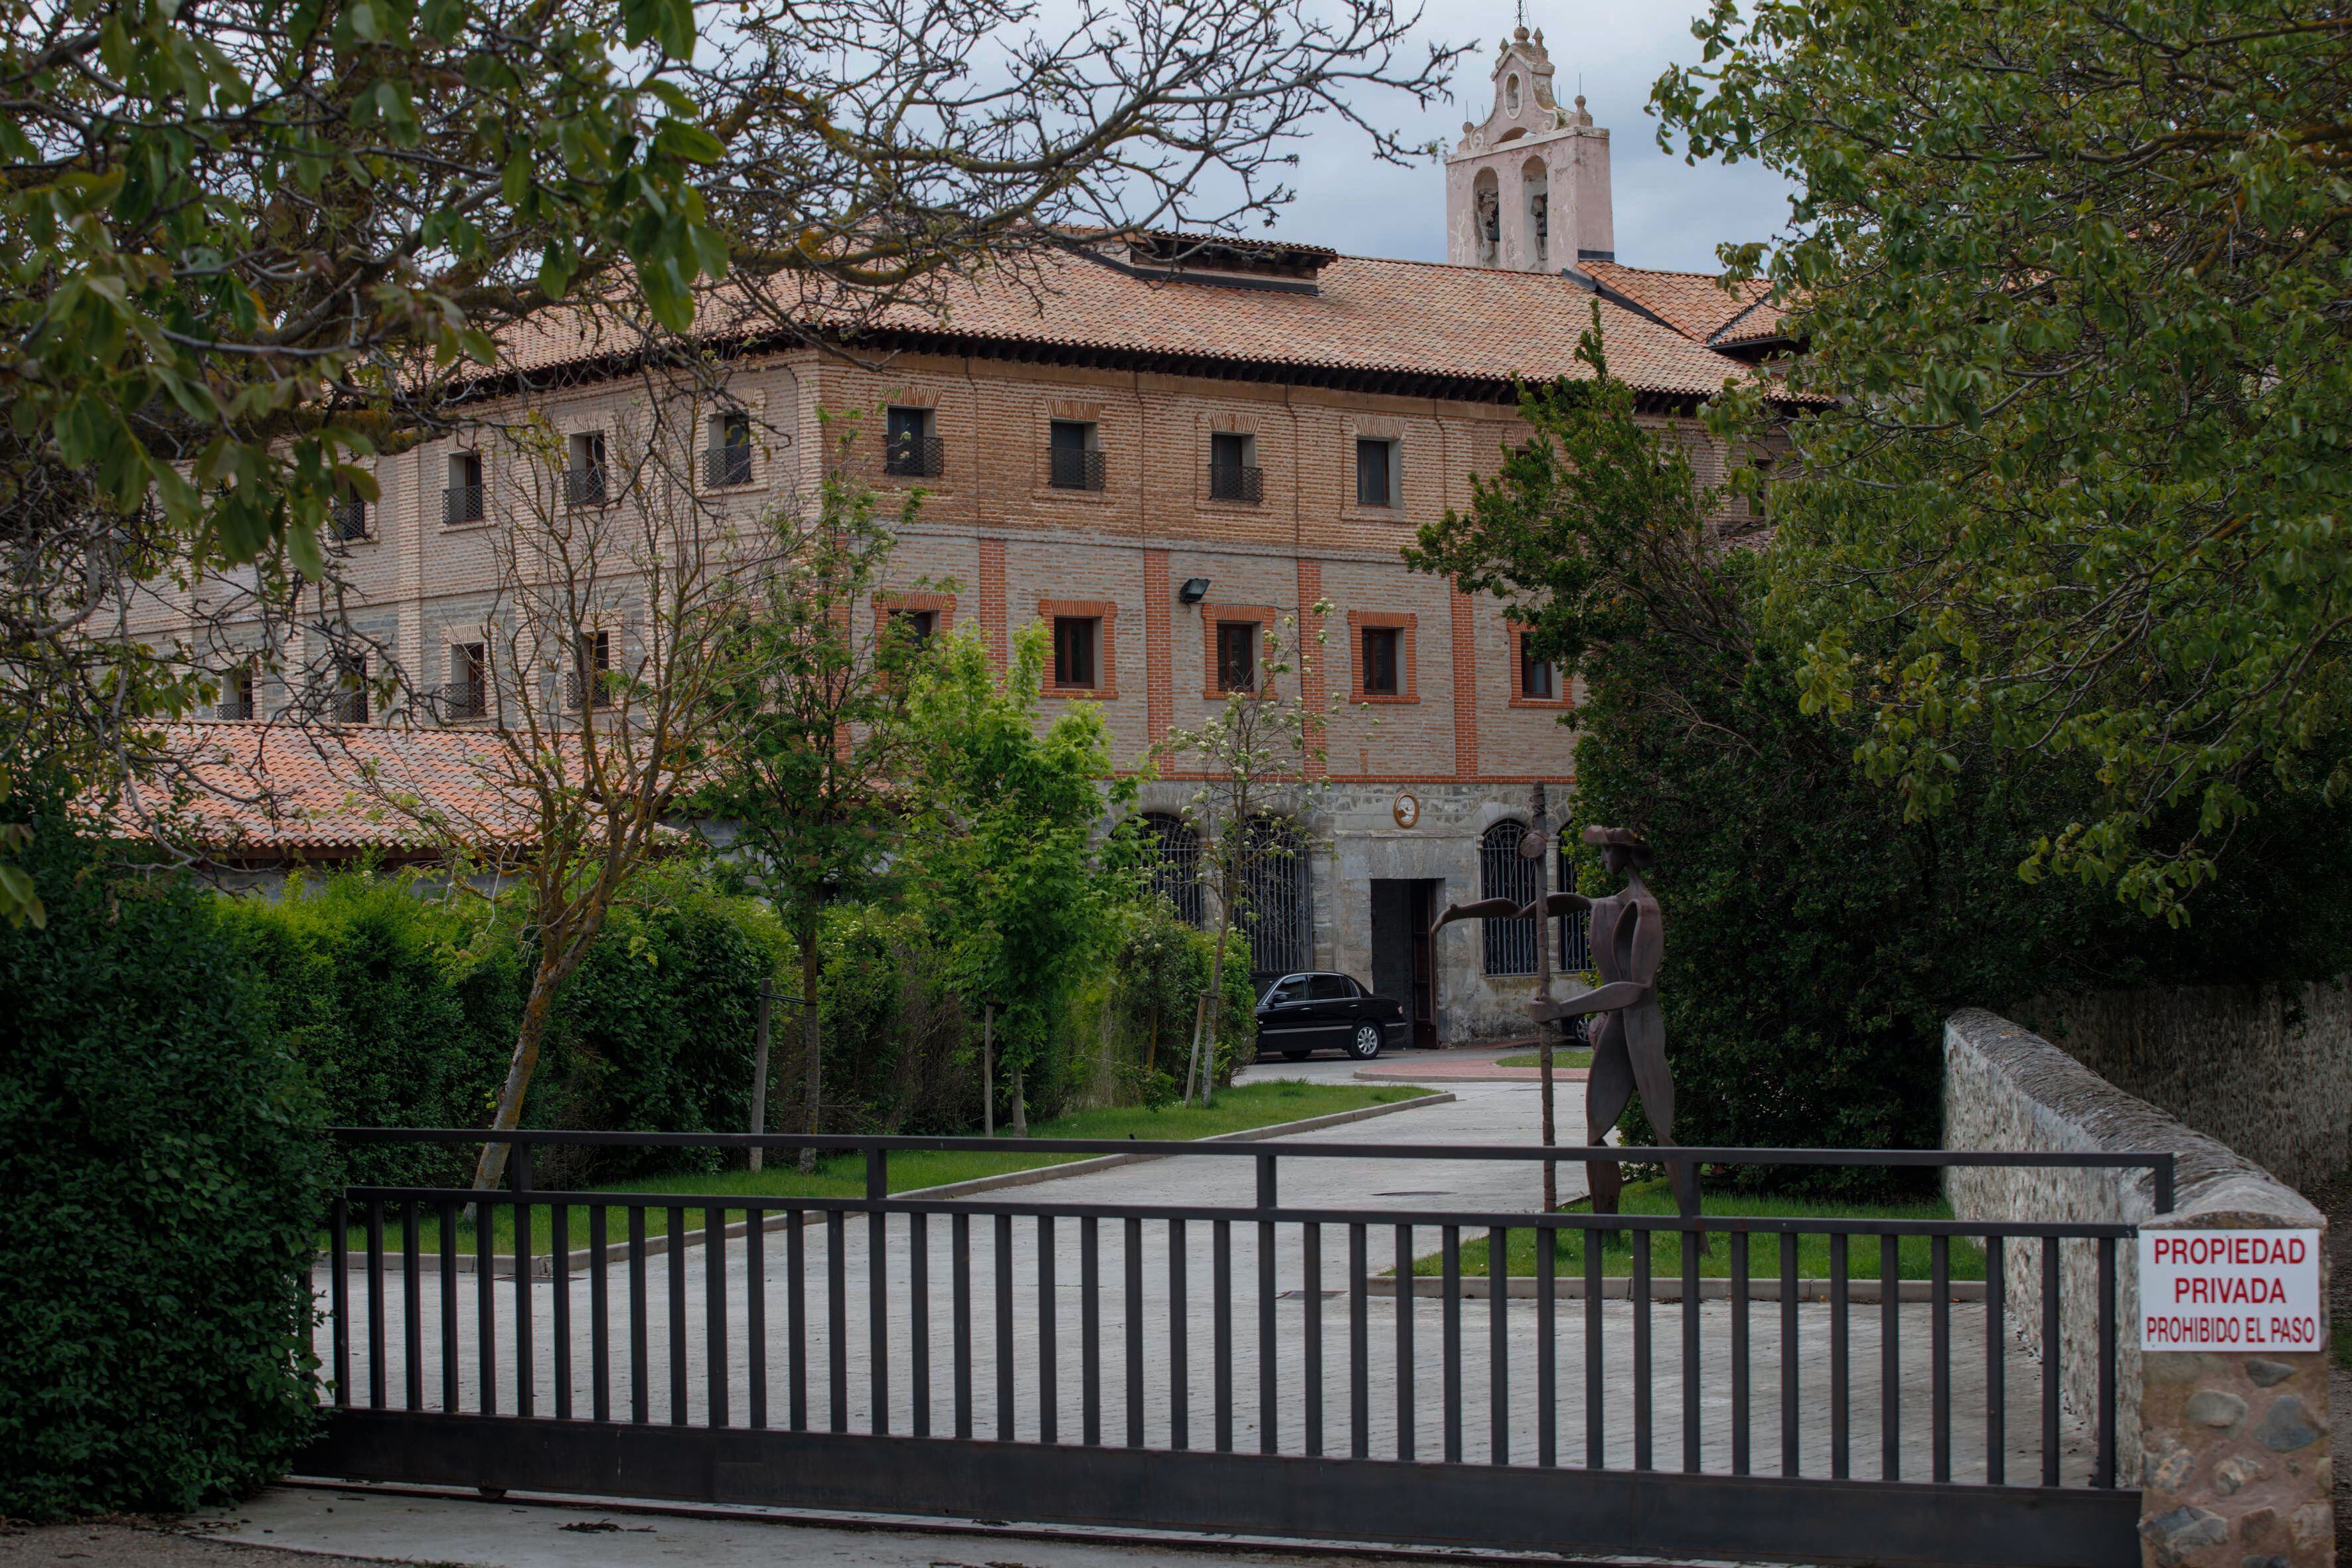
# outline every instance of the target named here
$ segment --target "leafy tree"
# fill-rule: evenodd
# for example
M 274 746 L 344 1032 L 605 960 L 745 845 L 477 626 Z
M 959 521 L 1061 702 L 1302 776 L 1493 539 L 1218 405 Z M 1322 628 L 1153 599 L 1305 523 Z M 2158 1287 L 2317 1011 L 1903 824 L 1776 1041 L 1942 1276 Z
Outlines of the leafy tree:
M 1298 826 L 1320 784 L 1317 764 L 1325 755 L 1324 715 L 1305 702 L 1302 690 L 1310 668 L 1307 639 L 1321 647 L 1331 604 L 1320 601 L 1308 607 L 1315 629 L 1305 638 L 1291 616 L 1265 629 L 1255 676 L 1198 726 L 1171 731 L 1154 749 L 1154 755 L 1170 767 L 1194 771 L 1201 781 L 1186 813 L 1206 846 L 1198 870 L 1218 910 L 1209 983 L 1196 1007 L 1184 1093 L 1188 1100 L 1198 1087 L 1203 1107 L 1210 1105 L 1223 1029 L 1223 1012 L 1210 1001 L 1225 994 L 1224 965 L 1237 922 L 1244 928 L 1255 918 L 1249 889 L 1269 860 L 1307 852 L 1302 835 L 1274 832 L 1275 817 Z M 1285 677 L 1297 676 L 1297 694 L 1285 695 Z
M 1133 780 L 1113 777 L 1108 727 L 1092 705 L 1075 702 L 1041 731 L 1037 720 L 1047 628 L 1034 623 L 1014 637 L 1011 667 L 999 679 L 977 635 L 959 636 L 921 672 L 909 700 L 909 718 L 923 744 L 918 814 L 906 844 L 910 890 L 948 945 L 965 997 L 994 1011 L 1015 1136 L 1026 1136 L 1026 1078 L 1041 1061 L 1073 987 L 1102 956 L 1111 905 L 1132 891 L 1135 879 L 1118 869 L 1133 854 L 1125 831 L 1098 845 L 1097 829 L 1107 812 L 1120 817 L 1134 797 Z
M 1775 489 L 1774 613 L 1805 653 L 1796 678 L 1809 710 L 1865 716 L 1857 754 L 1923 820 L 1998 772 L 1975 765 L 1988 754 L 2078 761 L 2085 794 L 2048 796 L 2021 858 L 2028 876 L 2051 870 L 2111 885 L 2130 907 L 2176 919 L 2248 829 L 2263 795 L 2334 801 L 2347 785 L 2352 477 L 2351 25 L 2314 0 L 2157 0 L 2126 7 L 1949 0 L 1721 0 L 1696 26 L 1706 60 L 1662 76 L 1653 101 L 1695 158 L 1761 159 L 1800 191 L 1784 240 L 1726 249 L 1734 272 L 1768 271 L 1810 347 L 1788 384 L 1831 400 L 1794 425 L 1795 453 Z M 1718 410 L 1725 429 L 1757 412 L 1753 390 Z
M 185 711 L 215 684 L 196 645 L 123 637 L 127 600 L 256 562 L 235 612 L 290 615 L 315 584 L 320 634 L 358 637 L 339 612 L 318 530 L 344 497 L 373 498 L 369 459 L 479 420 L 465 400 L 506 345 L 548 330 L 593 332 L 620 357 L 720 374 L 685 341 L 707 293 L 724 279 L 729 326 L 809 339 L 901 306 L 935 310 L 956 278 L 1082 242 L 1084 230 L 1241 226 L 1286 202 L 1285 142 L 1324 109 L 1367 131 L 1378 156 L 1402 161 L 1408 149 L 1352 106 L 1359 91 L 1396 88 L 1423 101 L 1442 89 L 1454 51 L 1407 58 L 1408 16 L 1381 0 L 1171 0 L 1041 13 L 1017 0 L 951 0 L 911 12 L 891 0 L 317 0 L 185 5 L 171 0 L 13 0 L 0 10 L 0 312 L 11 408 L 0 438 L 0 787 L 45 761 L 101 786 L 170 763 L 151 720 Z M 21 873 L 0 878 L 0 914 L 32 910 Z
M 828 907 L 865 897 L 898 841 L 908 807 L 903 787 L 917 756 L 916 730 L 907 721 L 907 689 L 923 653 L 906 621 L 871 609 L 886 580 L 896 535 L 877 512 L 876 496 L 834 469 L 824 479 L 814 517 L 782 510 L 768 516 L 768 545 L 729 649 L 717 780 L 705 795 L 706 809 L 737 824 L 734 847 L 750 861 L 752 882 L 774 903 L 793 933 L 800 963 L 806 1131 L 821 1131 L 823 1086 L 819 1013 L 822 927 Z M 898 521 L 912 524 L 920 498 L 908 496 Z M 814 1150 L 804 1149 L 801 1167 L 814 1170 Z

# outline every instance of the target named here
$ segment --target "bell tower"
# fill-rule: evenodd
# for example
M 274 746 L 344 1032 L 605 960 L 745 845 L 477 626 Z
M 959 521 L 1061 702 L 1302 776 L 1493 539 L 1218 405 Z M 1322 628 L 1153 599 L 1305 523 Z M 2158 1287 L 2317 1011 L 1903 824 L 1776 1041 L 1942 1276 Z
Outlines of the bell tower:
M 1553 92 L 1554 68 L 1540 32 L 1520 26 L 1504 41 L 1492 73 L 1493 104 L 1484 123 L 1465 121 L 1461 141 L 1446 159 L 1447 258 L 1453 263 L 1514 270 L 1559 273 L 1582 258 L 1614 259 L 1609 132 L 1595 126 L 1580 93 L 1571 110 L 1559 108 Z

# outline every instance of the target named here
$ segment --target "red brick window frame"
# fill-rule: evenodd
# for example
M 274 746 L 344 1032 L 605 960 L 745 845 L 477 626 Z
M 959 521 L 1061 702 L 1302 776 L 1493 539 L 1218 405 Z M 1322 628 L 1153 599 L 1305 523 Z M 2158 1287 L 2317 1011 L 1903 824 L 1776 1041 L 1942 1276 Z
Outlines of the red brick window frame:
M 1106 600 L 1089 601 L 1042 599 L 1037 601 L 1037 616 L 1049 626 L 1058 618 L 1093 619 L 1098 622 L 1096 649 L 1096 682 L 1090 686 L 1062 686 L 1055 679 L 1056 672 L 1051 661 L 1045 669 L 1042 693 L 1046 697 L 1076 700 L 1112 700 L 1118 698 L 1115 660 L 1117 603 Z
M 947 593 L 908 592 L 877 594 L 871 601 L 878 629 L 889 615 L 898 612 L 929 612 L 934 616 L 933 637 L 944 637 L 951 633 L 957 596 Z
M 1530 629 L 1507 620 L 1504 623 L 1510 657 L 1507 662 L 1508 707 L 1560 710 L 1574 707 L 1568 675 L 1554 663 L 1553 669 L 1555 694 L 1549 698 L 1529 697 L 1523 690 L 1523 668 L 1526 662 L 1525 643 Z
M 1259 679 L 1257 689 L 1264 691 L 1264 639 L 1279 616 L 1279 611 L 1272 606 L 1223 604 L 1203 604 L 1202 607 L 1203 668 L 1203 699 L 1218 702 L 1233 694 L 1223 688 L 1219 681 L 1218 627 L 1226 624 L 1253 623 L 1256 626 L 1256 669 Z
M 1349 655 L 1351 668 L 1351 700 L 1358 703 L 1386 704 L 1416 704 L 1419 699 L 1415 663 L 1416 615 L 1407 613 L 1400 614 L 1350 611 L 1347 614 Z M 1367 689 L 1366 630 L 1396 630 L 1398 634 L 1398 689 L 1394 692 L 1374 692 Z

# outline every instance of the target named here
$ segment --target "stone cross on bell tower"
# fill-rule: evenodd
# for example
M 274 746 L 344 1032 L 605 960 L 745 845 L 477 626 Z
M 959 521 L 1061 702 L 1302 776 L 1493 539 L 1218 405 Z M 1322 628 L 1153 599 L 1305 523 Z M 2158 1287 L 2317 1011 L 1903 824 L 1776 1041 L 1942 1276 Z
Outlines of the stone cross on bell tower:
M 1492 72 L 1494 103 L 1484 123 L 1464 122 L 1462 140 L 1446 160 L 1448 260 L 1459 264 L 1553 274 L 1575 266 L 1580 258 L 1614 259 L 1608 131 L 1595 127 L 1580 93 L 1570 110 L 1559 107 L 1552 90 L 1554 68 L 1540 32 L 1520 26 L 1503 43 Z

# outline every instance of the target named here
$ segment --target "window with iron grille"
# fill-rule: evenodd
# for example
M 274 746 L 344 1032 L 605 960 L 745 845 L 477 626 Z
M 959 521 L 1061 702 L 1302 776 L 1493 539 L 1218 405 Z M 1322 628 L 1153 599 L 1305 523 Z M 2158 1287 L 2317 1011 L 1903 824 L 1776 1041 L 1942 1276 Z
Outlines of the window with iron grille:
M 1210 500 L 1258 505 L 1263 499 L 1262 471 L 1255 462 L 1254 437 L 1234 432 L 1213 432 L 1210 438 Z
M 352 542 L 369 539 L 368 507 L 364 500 L 354 494 L 338 493 L 330 507 L 330 530 L 332 540 L 337 542 Z
M 488 666 L 485 644 L 473 643 L 451 647 L 449 663 L 449 679 L 445 689 L 445 711 L 452 721 L 479 719 L 488 715 Z
M 1362 689 L 1367 696 L 1397 696 L 1402 694 L 1402 628 L 1369 626 L 1361 630 Z
M 368 660 L 364 654 L 339 656 L 335 658 L 336 687 L 330 704 L 331 719 L 342 723 L 366 723 L 370 717 L 370 698 L 368 685 Z
M 725 411 L 714 416 L 710 423 L 710 441 L 705 456 L 705 484 L 711 489 L 747 485 L 751 482 L 752 460 L 751 427 L 749 415 L 741 411 Z
M 919 650 L 932 639 L 937 628 L 937 612 L 928 609 L 893 608 L 888 611 L 890 630 L 910 650 Z
M 1493 824 L 1480 838 L 1480 879 L 1482 899 L 1507 898 L 1523 905 L 1536 899 L 1540 868 L 1537 860 L 1520 858 L 1519 848 L 1528 828 L 1517 820 L 1507 819 Z M 1537 925 L 1532 919 L 1487 919 L 1483 921 L 1483 971 L 1489 975 L 1531 974 L 1537 968 Z
M 892 406 L 886 411 L 885 473 L 899 477 L 935 478 L 943 471 L 943 444 L 936 434 L 935 411 L 926 408 Z
M 1559 967 L 1562 972 L 1580 972 L 1592 968 L 1589 914 L 1580 910 L 1564 917 L 1560 923 Z M 1574 891 L 1576 876 L 1571 849 L 1575 841 L 1571 828 L 1564 824 L 1559 835 L 1559 850 L 1555 889 L 1565 891 Z
M 1097 426 L 1090 422 L 1055 420 L 1049 425 L 1049 486 L 1056 489 L 1098 491 L 1104 489 L 1106 474 L 1105 460 L 1097 444 Z
M 1055 683 L 1057 688 L 1092 689 L 1097 685 L 1098 644 L 1101 623 L 1097 617 L 1056 616 L 1054 623 Z
M 483 521 L 485 501 L 482 460 L 477 452 L 452 453 L 448 460 L 444 510 L 444 526 L 454 527 Z
M 1218 689 L 1223 691 L 1255 691 L 1257 687 L 1258 649 L 1262 635 L 1259 622 L 1218 622 L 1215 627 Z
M 605 457 L 605 440 L 602 431 L 573 433 L 569 438 L 569 466 L 563 475 L 566 504 L 576 507 L 602 505 L 610 498 Z
M 1389 438 L 1359 438 L 1356 444 L 1357 473 L 1357 505 L 1367 507 L 1390 508 L 1396 505 L 1400 443 Z
M 611 659 L 611 633 L 607 630 L 599 630 L 581 634 L 576 668 L 567 677 L 567 705 L 573 708 L 606 708 L 612 706 Z
M 1169 900 L 1181 919 L 1197 929 L 1204 923 L 1204 900 L 1200 877 L 1200 844 L 1197 833 L 1179 816 L 1163 813 L 1145 814 L 1151 890 Z
M 1262 817 L 1247 826 L 1240 858 L 1244 906 L 1237 912 L 1249 934 L 1253 976 L 1276 975 L 1311 966 L 1309 863 L 1305 840 L 1292 823 Z
M 215 710 L 216 718 L 226 721 L 249 721 L 256 717 L 256 676 L 251 663 L 247 662 L 227 672 L 223 680 L 222 694 Z

